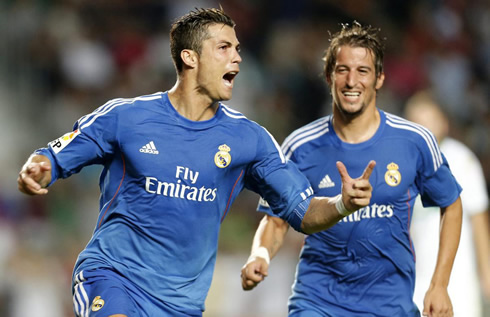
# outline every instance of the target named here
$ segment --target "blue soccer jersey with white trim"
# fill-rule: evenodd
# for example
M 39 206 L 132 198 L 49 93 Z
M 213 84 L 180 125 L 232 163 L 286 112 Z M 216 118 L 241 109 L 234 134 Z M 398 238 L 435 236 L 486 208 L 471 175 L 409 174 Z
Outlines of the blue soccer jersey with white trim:
M 216 257 L 219 227 L 241 189 L 247 188 L 265 196 L 280 216 L 299 226 L 303 216 L 293 209 L 313 193 L 305 176 L 291 162 L 287 162 L 275 140 L 263 127 L 249 120 L 240 113 L 220 104 L 215 117 L 206 121 L 191 121 L 181 116 L 171 104 L 166 92 L 130 99 L 114 99 L 77 121 L 73 130 L 36 152 L 48 156 L 53 164 L 52 174 L 53 180 L 67 177 L 89 164 L 100 164 L 104 167 L 100 177 L 100 212 L 92 238 L 79 257 L 73 274 L 94 268 L 108 268 L 124 276 L 157 303 L 161 301 L 193 314 L 204 309 L 204 301 L 210 285 Z M 154 311 L 147 311 L 147 315 L 159 315 Z
M 451 173 L 446 160 L 440 151 L 434 136 L 425 128 L 394 115 L 379 110 L 381 122 L 376 134 L 368 141 L 356 145 L 342 142 L 333 129 L 331 116 L 321 118 L 292 133 L 285 141 L 282 148 L 287 158 L 295 162 L 309 180 L 316 195 L 325 196 L 335 196 L 341 192 L 341 179 L 335 164 L 337 160 L 344 163 L 351 177 L 359 177 L 370 160 L 376 160 L 376 166 L 370 178 L 373 191 L 370 205 L 355 212 L 327 230 L 307 237 L 301 253 L 290 303 L 290 310 L 297 311 L 306 308 L 319 312 L 324 316 L 418 316 L 419 312 L 412 300 L 414 287 L 415 253 L 409 233 L 412 212 L 415 199 L 420 192 L 426 205 L 448 206 L 458 198 L 461 189 Z M 262 205 L 258 210 L 267 211 Z

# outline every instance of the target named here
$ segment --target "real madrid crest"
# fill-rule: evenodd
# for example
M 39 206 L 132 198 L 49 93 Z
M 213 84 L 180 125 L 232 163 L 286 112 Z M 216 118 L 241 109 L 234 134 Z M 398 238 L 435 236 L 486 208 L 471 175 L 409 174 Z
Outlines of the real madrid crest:
M 399 185 L 401 181 L 401 175 L 399 171 L 399 166 L 395 163 L 393 162 L 387 165 L 387 169 L 388 169 L 385 174 L 385 180 L 388 185 L 394 187 Z
M 92 303 L 91 310 L 95 312 L 96 311 L 100 310 L 104 305 L 105 302 L 100 296 L 96 296 L 93 301 Z
M 216 166 L 220 168 L 224 168 L 228 166 L 231 162 L 230 147 L 225 144 L 218 146 L 219 150 L 215 155 L 214 160 Z

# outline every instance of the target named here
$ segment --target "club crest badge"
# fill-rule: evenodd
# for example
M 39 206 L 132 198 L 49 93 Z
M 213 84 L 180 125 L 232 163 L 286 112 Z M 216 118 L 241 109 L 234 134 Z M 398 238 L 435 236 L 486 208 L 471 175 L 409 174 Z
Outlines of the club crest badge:
M 95 312 L 100 310 L 104 306 L 105 302 L 100 296 L 96 296 L 93 301 L 91 306 L 91 310 Z
M 230 147 L 225 144 L 218 146 L 219 150 L 215 155 L 214 159 L 215 165 L 219 168 L 223 168 L 227 167 L 230 163 L 231 162 Z
M 394 187 L 399 185 L 401 181 L 401 175 L 399 171 L 399 166 L 395 163 L 393 162 L 387 165 L 387 169 L 388 169 L 385 174 L 385 180 L 388 185 Z

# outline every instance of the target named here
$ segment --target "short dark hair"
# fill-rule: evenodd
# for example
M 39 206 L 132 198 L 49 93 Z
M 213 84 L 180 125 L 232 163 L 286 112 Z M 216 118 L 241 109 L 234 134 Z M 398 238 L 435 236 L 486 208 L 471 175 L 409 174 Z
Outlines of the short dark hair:
M 190 49 L 200 54 L 202 47 L 202 42 L 208 38 L 208 26 L 215 24 L 223 24 L 235 28 L 235 23 L 224 11 L 221 7 L 219 9 L 215 8 L 210 8 L 206 9 L 202 8 L 198 8 L 179 18 L 173 23 L 170 32 L 170 45 L 172 58 L 176 69 L 179 74 L 183 68 L 183 62 L 180 56 L 181 51 L 185 49 Z
M 380 29 L 369 26 L 362 26 L 359 22 L 355 21 L 351 25 L 347 24 L 341 24 L 342 28 L 338 33 L 331 35 L 330 44 L 325 52 L 324 59 L 325 63 L 324 68 L 324 74 L 328 79 L 334 70 L 336 62 L 337 54 L 339 48 L 346 45 L 352 47 L 362 47 L 371 51 L 373 55 L 375 66 L 375 71 L 376 77 L 383 73 L 384 44 L 379 36 Z

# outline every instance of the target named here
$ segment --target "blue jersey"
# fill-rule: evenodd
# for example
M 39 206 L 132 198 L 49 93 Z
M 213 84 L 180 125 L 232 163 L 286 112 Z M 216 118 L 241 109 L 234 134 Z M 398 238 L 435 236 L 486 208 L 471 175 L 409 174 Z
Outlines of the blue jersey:
M 274 139 L 264 128 L 221 103 L 214 117 L 206 121 L 191 121 L 181 116 L 170 103 L 167 93 L 157 93 L 132 99 L 114 99 L 77 121 L 73 130 L 36 152 L 49 157 L 52 163 L 52 181 L 70 176 L 89 164 L 100 164 L 104 167 L 100 177 L 100 212 L 92 238 L 77 260 L 74 273 L 95 268 L 108 268 L 125 277 L 157 303 L 161 301 L 193 314 L 204 309 L 204 301 L 210 285 L 216 257 L 219 227 L 241 189 L 246 188 L 265 196 L 273 205 L 278 215 L 299 228 L 303 215 L 295 211 L 296 206 L 313 193 L 310 184 L 294 164 L 288 163 Z
M 440 151 L 434 137 L 427 129 L 391 114 L 379 110 L 381 121 L 378 130 L 370 140 L 357 144 L 349 144 L 342 141 L 334 131 L 331 116 L 324 117 L 292 133 L 284 142 L 283 149 L 286 157 L 297 163 L 298 167 L 308 178 L 317 196 L 335 196 L 341 192 L 341 180 L 335 162 L 342 161 L 352 177 L 359 177 L 370 160 L 375 160 L 377 164 L 370 178 L 373 189 L 371 204 L 355 212 L 327 230 L 307 237 L 301 253 L 290 303 L 290 310 L 308 308 L 320 311 L 323 316 L 418 316 L 419 312 L 412 300 L 414 288 L 415 264 L 415 254 L 409 232 L 415 198 L 421 193 L 425 205 L 448 206 L 458 198 L 461 189 L 451 173 L 446 160 Z

